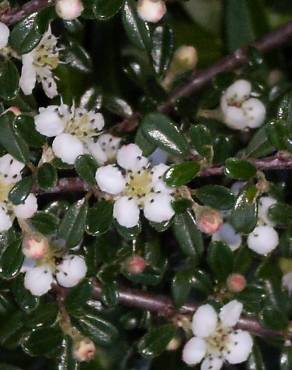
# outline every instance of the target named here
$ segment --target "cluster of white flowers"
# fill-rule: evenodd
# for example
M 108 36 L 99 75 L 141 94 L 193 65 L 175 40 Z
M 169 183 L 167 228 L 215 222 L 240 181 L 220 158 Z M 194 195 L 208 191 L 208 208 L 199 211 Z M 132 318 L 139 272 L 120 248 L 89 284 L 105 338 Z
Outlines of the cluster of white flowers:
M 77 108 L 74 105 L 71 107 L 62 103 L 60 106 L 51 105 L 46 108 L 39 108 L 39 114 L 35 116 L 35 122 L 36 130 L 43 135 L 49 137 L 55 137 L 52 144 L 52 149 L 56 157 L 61 159 L 64 163 L 73 164 L 78 156 L 92 151 L 97 158 L 102 158 L 101 154 L 103 146 L 100 142 L 94 142 L 95 139 L 104 125 L 104 117 L 96 110 L 87 111 L 86 109 L 81 107 Z M 107 151 L 105 155 L 109 154 L 109 149 L 106 144 Z
M 234 328 L 240 317 L 243 307 L 240 302 L 234 300 L 223 306 L 219 314 L 219 318 L 214 308 L 208 304 L 200 306 L 193 316 L 192 327 L 194 337 L 189 340 L 184 347 L 183 352 L 183 361 L 189 365 L 195 365 L 203 361 L 201 365 L 201 370 L 220 370 L 226 360 L 229 364 L 238 364 L 247 360 L 252 350 L 253 342 L 251 335 L 247 331 L 239 330 Z
M 156 23 L 160 21 L 164 16 L 166 12 L 167 11 L 165 2 L 162 0 L 138 0 L 137 9 L 138 14 L 140 18 L 147 22 Z
M 252 87 L 250 82 L 246 80 L 240 79 L 235 82 L 230 86 L 227 89 L 223 94 L 221 98 L 221 110 L 223 114 L 223 119 L 226 125 L 233 129 L 240 130 L 244 130 L 248 128 L 256 128 L 262 125 L 266 116 L 266 109 L 264 104 L 259 99 L 252 97 Z
M 135 144 L 121 146 L 117 153 L 117 163 L 119 167 L 115 165 L 108 165 L 98 168 L 96 175 L 96 180 L 99 187 L 102 191 L 114 199 L 114 208 L 113 213 L 115 218 L 120 225 L 129 228 L 135 227 L 139 223 L 140 209 L 143 209 L 144 215 L 147 219 L 153 222 L 160 223 L 170 220 L 174 216 L 174 211 L 171 204 L 173 200 L 173 189 L 167 186 L 163 180 L 163 176 L 169 167 L 163 163 L 152 167 L 147 159 L 142 154 L 142 150 Z
M 17 205 L 13 205 L 8 199 L 9 192 L 17 182 L 21 180 L 21 172 L 25 166 L 24 164 L 13 158 L 10 154 L 6 154 L 0 158 L 0 232 L 8 230 L 12 225 L 15 218 L 16 217 L 20 219 L 27 219 L 32 217 L 37 210 L 37 200 L 34 194 L 29 194 L 22 204 Z

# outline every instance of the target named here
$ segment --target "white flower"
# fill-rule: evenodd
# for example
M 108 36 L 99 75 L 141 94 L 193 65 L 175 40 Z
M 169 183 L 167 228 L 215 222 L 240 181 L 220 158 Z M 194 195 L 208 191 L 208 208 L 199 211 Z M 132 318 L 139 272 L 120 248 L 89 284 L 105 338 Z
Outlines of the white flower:
M 87 147 L 88 151 L 96 160 L 99 165 L 104 165 L 104 164 L 113 162 L 116 158 L 116 155 L 118 150 L 120 146 L 121 138 L 113 136 L 110 134 L 103 134 L 98 137 L 96 141 L 91 141 L 87 143 Z
M 49 98 L 53 98 L 58 95 L 56 82 L 53 70 L 57 68 L 60 62 L 59 57 L 59 50 L 57 47 L 57 38 L 52 33 L 50 27 L 47 32 L 43 36 L 39 44 L 30 52 L 22 56 L 22 70 L 19 85 L 25 95 L 31 95 L 37 81 L 41 83 L 45 93 Z
M 16 217 L 22 219 L 26 219 L 30 218 L 34 215 L 37 210 L 38 206 L 37 203 L 37 199 L 35 195 L 33 194 L 29 194 L 27 198 L 25 199 L 24 203 L 14 206 L 14 212 Z
M 137 9 L 138 14 L 140 18 L 147 22 L 158 23 L 156 22 L 160 21 L 165 14 L 167 10 L 166 7 L 165 2 L 161 0 L 138 0 Z
M 139 221 L 140 208 L 144 210 L 144 215 L 149 221 L 160 223 L 170 220 L 174 216 L 174 211 L 171 205 L 173 198 L 171 194 L 173 190 L 164 183 L 162 178 L 164 174 L 169 167 L 163 164 L 151 167 L 147 159 L 143 156 L 140 148 L 134 144 L 121 146 L 117 153 L 117 162 L 121 169 L 113 165 L 109 165 L 98 168 L 96 175 L 96 180 L 98 185 L 102 191 L 112 196 L 115 200 L 113 214 L 118 223 L 122 226 L 129 228 L 136 226 Z
M 194 365 L 198 364 L 203 360 L 201 366 L 201 370 L 220 370 L 225 360 L 231 364 L 237 364 L 246 361 L 252 349 L 253 343 L 252 338 L 248 332 L 234 329 L 234 328 L 240 317 L 242 309 L 242 303 L 234 300 L 223 306 L 218 316 L 216 312 L 212 306 L 208 304 L 199 307 L 193 317 L 192 326 L 194 337 L 189 340 L 184 347 L 183 352 L 183 361 L 189 365 Z
M 212 239 L 214 241 L 221 241 L 228 245 L 232 251 L 234 251 L 240 247 L 242 242 L 242 239 L 240 234 L 236 232 L 232 225 L 228 223 L 223 223 L 217 232 L 213 234 Z
M 273 227 L 266 225 L 262 226 L 258 226 L 248 235 L 247 244 L 250 249 L 257 253 L 261 255 L 266 255 L 271 252 L 278 246 L 279 242 L 279 237 L 277 232 Z
M 5 24 L 2 22 L 0 22 L 0 49 L 2 49 L 6 47 L 7 46 L 10 33 L 10 31 L 6 24 Z
M 81 14 L 84 8 L 82 2 L 79 0 L 57 0 L 55 7 L 57 15 L 61 18 L 65 20 L 72 20 L 78 18 Z
M 262 125 L 265 119 L 266 113 L 266 109 L 264 104 L 258 99 L 251 97 L 252 87 L 250 81 L 240 79 L 233 83 L 223 94 L 221 100 L 221 108 L 226 125 L 234 129 L 241 130 L 248 128 L 256 128 Z
M 75 108 L 74 104 L 72 108 L 62 103 L 59 107 L 54 105 L 39 109 L 39 114 L 35 116 L 35 122 L 36 130 L 43 135 L 49 137 L 55 137 L 52 144 L 52 149 L 55 156 L 61 159 L 64 163 L 73 164 L 78 156 L 87 152 L 89 147 L 94 144 L 93 140 L 104 126 L 104 120 L 102 115 L 95 110 L 89 111 L 83 108 Z
M 47 293 L 51 289 L 52 285 L 55 281 L 60 285 L 67 288 L 75 286 L 86 276 L 87 268 L 84 258 L 79 256 L 71 255 L 65 255 L 62 259 L 60 263 L 52 262 L 48 263 L 45 258 L 37 263 L 36 260 L 27 257 L 24 261 L 21 271 L 25 273 L 24 285 L 34 296 L 41 296 Z
M 282 286 L 288 290 L 289 296 L 291 296 L 292 290 L 292 272 L 289 272 L 285 274 L 282 279 Z
M 259 220 L 263 222 L 265 224 L 270 226 L 274 226 L 276 224 L 269 218 L 268 213 L 270 207 L 277 203 L 276 199 L 272 198 L 274 197 L 267 196 L 263 196 L 259 198 L 258 205 L 258 216 Z

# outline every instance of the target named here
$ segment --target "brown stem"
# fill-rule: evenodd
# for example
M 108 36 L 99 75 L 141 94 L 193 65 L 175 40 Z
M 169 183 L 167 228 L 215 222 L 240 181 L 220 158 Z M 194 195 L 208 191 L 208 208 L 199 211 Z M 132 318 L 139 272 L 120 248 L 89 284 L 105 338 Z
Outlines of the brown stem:
M 19 7 L 17 7 L 9 8 L 2 13 L 2 15 L 0 12 L 0 21 L 8 25 L 9 26 L 14 24 L 33 13 L 41 10 L 53 5 L 55 1 L 51 0 L 32 0 Z
M 154 294 L 135 289 L 127 288 L 119 288 L 119 303 L 128 307 L 141 309 L 150 311 L 157 314 L 168 318 L 172 318 L 178 315 L 191 315 L 196 311 L 197 307 L 195 304 L 185 304 L 178 310 L 176 309 L 172 300 L 168 296 Z M 265 328 L 254 318 L 244 317 L 246 318 L 241 318 L 237 326 L 240 329 L 244 329 L 257 336 L 267 337 L 276 337 L 285 336 L 285 333 L 281 331 L 276 331 Z M 93 295 L 95 299 L 100 299 L 102 292 L 102 286 L 97 282 L 95 282 Z

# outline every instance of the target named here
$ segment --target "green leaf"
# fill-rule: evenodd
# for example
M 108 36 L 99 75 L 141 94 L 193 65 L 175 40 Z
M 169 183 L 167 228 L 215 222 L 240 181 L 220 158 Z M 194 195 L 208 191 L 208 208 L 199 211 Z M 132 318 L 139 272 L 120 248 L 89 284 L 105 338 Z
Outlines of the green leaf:
M 29 149 L 27 144 L 19 134 L 15 127 L 15 115 L 9 112 L 0 116 L 0 129 L 1 133 L 0 138 L 0 143 L 13 157 L 22 162 L 25 163 L 29 162 Z
M 225 172 L 226 176 L 230 177 L 230 178 L 242 180 L 247 180 L 256 175 L 256 169 L 254 165 L 247 161 L 234 158 L 230 158 L 225 161 Z
M 267 136 L 270 142 L 273 146 L 279 150 L 285 150 L 286 148 L 286 141 L 288 137 L 288 129 L 282 120 L 275 120 L 271 121 L 266 124 L 266 128 Z
M 37 308 L 36 310 L 35 310 L 29 315 L 27 323 L 26 322 L 27 327 L 32 328 L 48 327 L 53 325 L 56 323 L 59 311 L 57 305 L 54 301 L 50 303 L 40 304 Z
M 95 175 L 98 166 L 95 160 L 91 155 L 87 154 L 78 157 L 75 162 L 75 168 L 79 176 L 91 185 L 96 185 Z
M 31 176 L 27 176 L 22 179 L 14 185 L 14 186 L 10 191 L 8 195 L 8 199 L 15 205 L 18 205 L 23 203 L 31 192 L 33 184 L 33 180 Z
M 38 168 L 37 175 L 37 182 L 40 188 L 44 190 L 47 190 L 56 185 L 57 181 L 57 173 L 56 168 L 49 163 L 45 163 L 40 167 Z
M 255 228 L 257 221 L 257 203 L 255 197 L 257 191 L 255 187 L 250 187 L 249 189 L 245 190 L 241 193 L 237 199 L 234 207 L 231 214 L 231 223 L 238 232 L 249 233 Z
M 72 248 L 79 244 L 83 236 L 84 231 L 86 222 L 87 212 L 87 207 L 88 209 L 87 203 L 82 200 L 75 203 L 77 204 L 72 205 L 66 213 L 63 219 L 59 228 L 58 234 L 59 238 L 64 239 L 68 248 Z
M 32 330 L 23 340 L 22 343 L 22 347 L 25 352 L 31 356 L 37 356 L 44 355 L 50 357 L 55 357 L 56 354 L 60 353 L 60 348 L 62 344 L 63 338 L 63 334 L 59 328 L 40 328 Z
M 256 132 L 250 140 L 247 146 L 244 151 L 245 156 L 251 158 L 256 158 L 265 156 L 270 154 L 274 152 L 275 148 L 272 146 L 267 137 L 265 124 L 264 125 L 256 131 Z
M 188 144 L 184 136 L 178 129 L 171 121 L 168 117 L 160 113 L 149 113 L 143 120 L 140 126 L 142 133 L 149 142 L 160 148 L 164 150 L 170 154 L 180 156 L 186 156 L 189 149 Z
M 220 282 L 224 282 L 233 270 L 233 254 L 230 248 L 225 244 L 221 242 L 214 242 L 209 245 L 208 254 L 208 263 L 213 272 L 216 277 Z
M 292 348 L 290 347 L 286 347 L 281 354 L 280 359 L 280 370 L 290 370 L 292 367 Z
M 264 365 L 263 357 L 260 350 L 259 345 L 258 347 L 254 342 L 252 352 L 248 359 L 247 364 L 247 369 L 250 370 L 265 370 L 266 368 L 265 363 Z
M 15 343 L 15 337 L 17 337 L 17 341 L 18 343 L 21 339 L 22 330 L 24 325 L 24 316 L 23 312 L 19 311 L 15 312 L 13 312 L 8 315 L 1 321 L 0 330 L 0 342 L 3 346 L 4 345 Z
M 52 369 L 49 370 L 79 370 L 80 368 L 80 363 L 75 360 L 72 353 L 72 341 L 70 338 L 66 337 L 63 340 L 61 347 L 61 351 L 60 356 L 55 359 L 54 360 L 54 364 Z
M 94 14 L 95 16 L 98 20 L 105 21 L 111 18 L 119 12 L 122 7 L 124 3 L 124 0 L 94 0 L 95 5 Z
M 176 333 L 176 327 L 170 324 L 166 324 L 152 329 L 139 341 L 138 346 L 138 350 L 140 354 L 144 357 L 149 358 L 153 358 L 159 356 L 166 348 L 169 343 L 174 337 Z
M 86 232 L 91 235 L 96 236 L 104 233 L 109 230 L 113 221 L 113 204 L 105 200 L 101 200 L 94 207 L 89 209 L 88 211 L 86 225 Z
M 260 316 L 260 319 L 264 326 L 271 329 L 276 330 L 283 330 L 287 328 L 289 323 L 289 322 L 288 318 L 284 312 L 277 307 L 273 305 L 266 305 L 263 309 Z
M 96 344 L 101 345 L 110 345 L 114 343 L 118 337 L 118 332 L 116 328 L 109 322 L 102 317 L 93 310 L 88 309 L 83 311 L 82 316 L 77 320 L 73 319 L 77 327 L 81 332 L 83 334 L 87 336 L 93 340 Z
M 4 279 L 11 279 L 15 277 L 16 277 L 19 272 L 23 262 L 24 258 L 24 256 L 22 252 L 22 243 L 21 239 L 16 239 L 16 240 L 12 242 L 8 245 L 6 247 L 2 252 L 0 256 L 0 277 Z
M 8 59 L 0 62 L 0 97 L 5 100 L 10 100 L 16 97 L 17 94 L 19 89 L 19 76 L 18 71 L 15 65 L 11 60 Z
M 172 30 L 169 25 L 165 24 L 166 25 L 158 25 L 154 30 L 152 34 L 152 47 L 151 54 L 153 62 L 153 66 L 155 71 L 159 76 L 163 76 L 167 70 L 169 66 L 173 54 L 174 46 L 174 35 Z
M 171 166 L 164 176 L 164 179 L 167 185 L 176 187 L 184 185 L 188 183 L 197 175 L 200 170 L 200 166 L 197 162 L 191 161 L 190 161 Z
M 150 30 L 148 24 L 141 19 L 138 15 L 136 9 L 136 3 L 132 0 L 126 0 L 123 10 L 122 15 L 123 24 L 129 39 L 135 46 L 143 50 L 150 51 L 151 45 L 151 41 Z
M 26 142 L 30 147 L 37 148 L 41 148 L 44 144 L 46 142 L 46 138 L 37 131 L 36 132 L 34 120 L 32 116 L 22 114 L 22 115 L 17 116 L 15 119 L 15 127 L 17 131 L 18 131 L 20 135 Z
M 203 240 L 201 232 L 197 228 L 195 220 L 193 216 L 190 212 L 187 212 L 182 214 L 177 214 L 174 219 L 173 225 L 173 229 L 174 235 L 178 243 L 182 250 L 186 255 L 195 258 L 197 261 L 201 255 L 203 251 Z
M 221 210 L 227 210 L 233 207 L 235 202 L 235 198 L 232 192 L 228 189 L 223 186 L 219 185 L 206 185 L 196 190 L 195 195 L 203 204 L 216 209 Z
M 269 208 L 268 213 L 269 218 L 275 222 L 281 224 L 288 224 L 291 222 L 292 218 L 292 206 L 284 203 L 280 203 L 275 204 Z
M 114 114 L 125 118 L 130 118 L 133 113 L 133 111 L 131 107 L 127 101 L 117 96 L 116 96 L 107 95 L 103 96 L 103 105 L 105 109 Z
M 14 298 L 16 302 L 20 307 L 22 310 L 28 313 L 36 309 L 39 303 L 39 297 L 33 296 L 24 286 L 24 274 L 21 274 L 17 276 L 17 277 L 13 282 L 12 286 L 12 290 Z
M 82 311 L 83 307 L 86 303 L 91 297 L 93 288 L 92 282 L 88 280 L 85 280 L 73 288 L 71 288 L 66 298 L 65 305 L 67 310 L 69 314 L 73 315 L 78 315 L 83 312 Z
M 209 157 L 211 153 L 212 141 L 212 137 L 210 131 L 206 126 L 202 124 L 197 124 L 199 125 L 192 125 L 189 132 L 191 140 L 191 143 L 195 150 L 201 155 L 205 157 Z
M 194 272 L 193 269 L 185 269 L 187 270 L 178 271 L 175 275 L 172 281 L 172 296 L 175 303 L 176 307 L 181 307 L 187 300 L 191 290 L 192 286 L 192 281 L 194 276 Z
M 43 211 L 38 211 L 30 220 L 30 222 L 36 230 L 45 235 L 49 235 L 55 233 L 57 230 L 59 223 L 60 222 L 58 217 L 51 213 Z

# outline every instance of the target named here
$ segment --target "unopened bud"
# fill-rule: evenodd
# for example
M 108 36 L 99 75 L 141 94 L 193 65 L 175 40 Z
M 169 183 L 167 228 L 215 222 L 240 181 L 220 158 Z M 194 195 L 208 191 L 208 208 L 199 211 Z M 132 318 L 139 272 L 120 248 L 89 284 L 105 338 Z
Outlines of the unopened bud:
M 81 0 L 57 0 L 55 8 L 57 15 L 61 18 L 65 20 L 72 20 L 78 18 L 81 14 L 84 8 L 82 3 Z
M 36 233 L 26 234 L 23 240 L 22 246 L 22 250 L 24 255 L 29 258 L 36 259 L 40 259 L 44 257 L 47 252 L 49 248 L 49 245 L 47 240 L 42 234 Z
M 73 355 L 76 360 L 80 362 L 87 362 L 91 360 L 95 357 L 96 353 L 96 349 L 95 345 L 89 338 L 86 338 L 74 344 Z
M 216 210 L 208 208 L 206 208 L 202 211 L 201 211 L 198 217 L 198 227 L 201 232 L 209 234 L 213 234 L 218 231 L 218 230 L 223 222 L 220 212 Z
M 21 113 L 20 109 L 16 106 L 12 106 L 7 109 L 8 112 L 12 112 L 15 116 L 17 116 L 21 115 Z
M 161 0 L 138 0 L 137 9 L 138 14 L 140 18 L 147 22 L 149 22 L 156 23 L 160 21 L 165 14 L 167 10 L 166 7 L 165 2 Z
M 144 258 L 140 256 L 136 255 L 133 256 L 127 259 L 125 267 L 127 272 L 131 273 L 132 274 L 138 274 L 142 273 L 145 269 L 147 265 L 147 264 Z
M 184 71 L 188 71 L 194 69 L 198 62 L 198 55 L 197 50 L 193 46 L 189 46 L 183 45 L 176 50 L 174 56 L 173 61 L 175 68 Z
M 181 345 L 181 339 L 178 337 L 176 337 L 172 339 L 168 344 L 166 348 L 166 350 L 171 351 L 176 351 Z
M 247 283 L 245 278 L 243 275 L 236 273 L 229 275 L 228 279 L 227 280 L 227 286 L 229 291 L 233 293 L 238 293 L 244 290 L 246 286 Z

